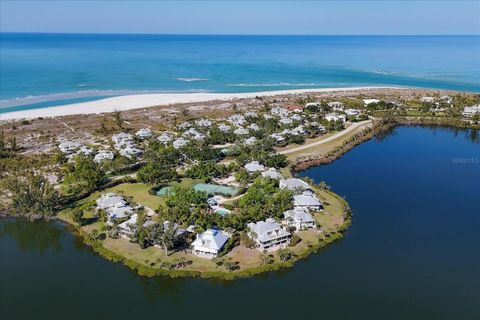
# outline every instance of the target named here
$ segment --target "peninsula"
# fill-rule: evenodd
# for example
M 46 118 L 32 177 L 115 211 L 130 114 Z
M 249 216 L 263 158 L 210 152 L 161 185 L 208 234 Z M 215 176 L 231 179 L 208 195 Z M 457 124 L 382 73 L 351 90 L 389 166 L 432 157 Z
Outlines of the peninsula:
M 394 88 L 353 88 L 347 89 L 254 93 L 238 95 L 203 95 L 197 99 L 174 96 L 160 101 L 158 96 L 137 101 L 135 96 L 106 99 L 71 108 L 71 115 L 62 115 L 68 106 L 6 115 L 1 125 L 1 210 L 3 215 L 62 220 L 99 254 L 110 260 L 123 263 L 143 275 L 195 276 L 231 279 L 292 266 L 297 261 L 340 238 L 351 222 L 352 213 L 347 202 L 331 190 L 327 180 L 318 184 L 309 179 L 298 179 L 295 174 L 297 170 L 332 161 L 363 141 L 384 133 L 397 124 L 446 125 L 479 129 L 480 118 L 479 95 L 435 90 Z

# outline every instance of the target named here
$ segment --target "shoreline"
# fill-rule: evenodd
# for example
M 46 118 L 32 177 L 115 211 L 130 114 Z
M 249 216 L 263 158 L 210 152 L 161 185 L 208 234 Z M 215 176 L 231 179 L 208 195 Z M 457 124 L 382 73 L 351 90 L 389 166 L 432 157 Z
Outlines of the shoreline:
M 163 93 L 141 94 L 126 95 L 107 98 L 91 101 L 55 106 L 0 113 L 0 121 L 9 121 L 14 120 L 52 117 L 85 114 L 97 114 L 113 112 L 115 109 L 126 110 L 138 109 L 182 103 L 198 103 L 216 100 L 220 100 L 231 101 L 237 99 L 261 97 L 274 96 L 292 94 L 319 93 L 366 90 L 373 89 L 396 89 L 400 90 L 409 88 L 394 86 L 370 86 L 366 87 L 352 87 L 305 89 L 299 89 L 236 93 Z

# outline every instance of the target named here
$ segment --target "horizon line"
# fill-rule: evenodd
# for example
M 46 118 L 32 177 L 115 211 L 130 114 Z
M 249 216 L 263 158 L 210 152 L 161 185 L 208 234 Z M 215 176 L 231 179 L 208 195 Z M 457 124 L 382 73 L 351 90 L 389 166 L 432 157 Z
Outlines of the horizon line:
M 170 36 L 306 36 L 304 37 L 313 36 L 311 37 L 320 36 L 390 36 L 394 37 L 396 36 L 401 37 L 410 36 L 414 37 L 416 36 L 420 37 L 425 36 L 437 36 L 441 37 L 450 36 L 480 36 L 480 33 L 476 34 L 475 33 L 443 34 L 389 34 L 336 34 L 276 34 L 260 33 L 256 34 L 240 33 L 135 33 L 113 32 L 47 32 L 25 31 L 0 31 L 0 34 L 37 34 L 68 35 L 147 35 Z

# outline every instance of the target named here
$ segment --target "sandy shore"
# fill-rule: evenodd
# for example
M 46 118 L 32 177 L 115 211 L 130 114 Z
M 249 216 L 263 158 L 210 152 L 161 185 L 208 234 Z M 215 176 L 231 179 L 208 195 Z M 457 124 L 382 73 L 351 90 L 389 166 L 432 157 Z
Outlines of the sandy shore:
M 272 91 L 241 93 L 186 93 L 164 94 L 147 94 L 129 95 L 107 98 L 99 100 L 44 108 L 18 111 L 4 113 L 0 113 L 0 120 L 30 119 L 41 117 L 53 117 L 67 115 L 82 114 L 105 113 L 114 111 L 115 109 L 126 110 L 179 103 L 189 103 L 204 102 L 214 100 L 229 100 L 245 98 L 252 98 L 258 96 L 271 96 L 287 94 L 314 93 L 341 91 L 363 90 L 368 89 L 389 88 L 391 87 L 352 87 L 350 88 L 333 88 L 307 89 Z

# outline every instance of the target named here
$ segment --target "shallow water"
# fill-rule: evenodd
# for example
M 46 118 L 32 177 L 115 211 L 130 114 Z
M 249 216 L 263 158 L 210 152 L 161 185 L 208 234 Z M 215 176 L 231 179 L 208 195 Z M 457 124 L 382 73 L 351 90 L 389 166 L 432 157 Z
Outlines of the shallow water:
M 480 36 L 243 36 L 165 35 L 49 34 L 30 34 L 0 33 L 0 108 L 2 112 L 50 106 L 89 100 L 107 96 L 151 92 L 244 92 L 288 89 L 388 85 L 412 86 L 472 91 L 480 92 Z
M 353 223 L 342 240 L 300 262 L 293 269 L 230 282 L 193 279 L 142 278 L 119 264 L 111 263 L 94 254 L 60 224 L 40 222 L 32 223 L 21 220 L 0 220 L 0 311 L 3 319 L 73 319 L 98 318 L 131 319 L 135 317 L 151 317 L 181 319 L 223 317 L 231 319 L 413 319 L 480 319 L 480 139 L 476 133 L 446 129 L 414 128 L 401 127 L 380 140 L 371 140 L 359 146 L 334 163 L 302 172 L 317 181 L 325 180 L 338 193 L 346 196 L 354 212 Z

